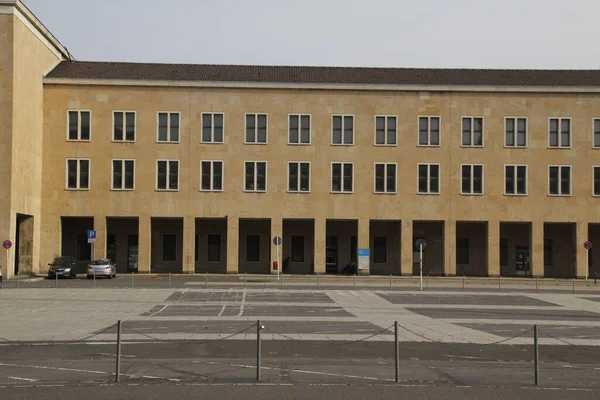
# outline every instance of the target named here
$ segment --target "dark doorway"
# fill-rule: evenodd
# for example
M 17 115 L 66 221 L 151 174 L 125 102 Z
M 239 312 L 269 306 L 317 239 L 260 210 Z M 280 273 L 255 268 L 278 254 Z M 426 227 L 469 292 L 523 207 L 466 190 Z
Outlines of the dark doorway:
M 531 276 L 530 250 L 528 246 L 515 246 L 515 266 L 516 276 Z
M 137 254 L 138 238 L 139 222 L 137 217 L 125 218 L 127 217 L 107 217 L 106 222 L 107 235 L 106 238 L 106 257 L 115 263 L 116 267 L 118 273 L 126 273 L 137 272 Z
M 94 230 L 94 221 L 93 217 L 61 217 L 61 235 L 62 241 L 61 252 L 60 256 L 70 256 L 76 259 L 77 263 L 77 273 L 85 273 L 87 264 L 92 259 L 92 245 L 87 242 L 87 230 Z
M 337 236 L 326 236 L 326 273 L 330 274 L 333 273 L 337 273 L 338 269 L 338 240 Z

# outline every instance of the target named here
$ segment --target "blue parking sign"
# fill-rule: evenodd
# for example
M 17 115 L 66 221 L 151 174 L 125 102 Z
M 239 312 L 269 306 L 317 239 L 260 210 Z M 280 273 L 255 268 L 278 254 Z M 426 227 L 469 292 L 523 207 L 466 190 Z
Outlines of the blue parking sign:
M 87 238 L 90 239 L 96 239 L 96 231 L 94 230 L 88 230 L 88 234 Z
M 368 257 L 369 255 L 369 249 L 359 249 L 358 252 L 358 256 L 361 257 Z

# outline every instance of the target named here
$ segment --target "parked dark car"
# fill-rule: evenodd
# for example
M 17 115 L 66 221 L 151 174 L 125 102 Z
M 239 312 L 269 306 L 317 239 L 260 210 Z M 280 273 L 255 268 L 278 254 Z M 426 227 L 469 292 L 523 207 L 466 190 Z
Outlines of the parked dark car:
M 57 277 L 67 277 L 72 279 L 76 278 L 76 263 L 74 259 L 68 255 L 64 257 L 57 257 L 49 264 L 48 277 L 50 279 L 54 279 Z

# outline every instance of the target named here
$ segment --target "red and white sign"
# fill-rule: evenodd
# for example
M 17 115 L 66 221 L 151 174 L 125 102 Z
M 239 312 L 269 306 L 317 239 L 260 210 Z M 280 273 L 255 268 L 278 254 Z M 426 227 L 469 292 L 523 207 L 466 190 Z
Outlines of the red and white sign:
M 592 242 L 588 241 L 585 241 L 583 245 L 585 249 L 589 250 L 592 249 Z
M 7 250 L 11 248 L 12 246 L 12 242 L 9 240 L 5 240 L 2 245 L 4 249 L 8 249 Z

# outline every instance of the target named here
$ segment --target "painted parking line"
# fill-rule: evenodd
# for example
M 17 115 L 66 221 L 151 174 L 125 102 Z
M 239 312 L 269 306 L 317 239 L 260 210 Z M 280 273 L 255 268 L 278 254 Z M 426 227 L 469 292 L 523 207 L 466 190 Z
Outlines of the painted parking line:
M 8 379 L 20 380 L 24 381 L 33 382 L 37 382 L 37 380 L 35 379 L 19 377 L 7 376 Z

